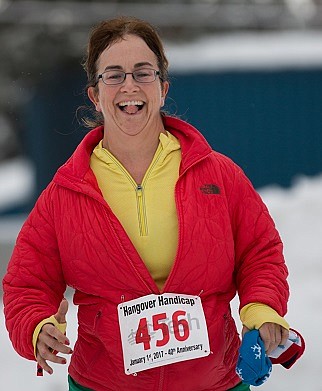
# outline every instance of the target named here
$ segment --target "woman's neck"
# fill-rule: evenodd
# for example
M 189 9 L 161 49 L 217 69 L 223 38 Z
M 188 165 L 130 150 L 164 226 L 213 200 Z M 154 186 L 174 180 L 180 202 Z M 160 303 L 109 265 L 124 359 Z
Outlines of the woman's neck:
M 152 161 L 158 146 L 160 133 L 165 133 L 164 127 L 159 130 L 152 130 L 144 134 L 143 133 L 137 136 L 128 136 L 124 135 L 120 136 L 119 134 L 115 138 L 113 133 L 105 132 L 102 145 L 105 149 L 109 150 L 127 170 L 138 184 L 142 182 L 144 175 Z

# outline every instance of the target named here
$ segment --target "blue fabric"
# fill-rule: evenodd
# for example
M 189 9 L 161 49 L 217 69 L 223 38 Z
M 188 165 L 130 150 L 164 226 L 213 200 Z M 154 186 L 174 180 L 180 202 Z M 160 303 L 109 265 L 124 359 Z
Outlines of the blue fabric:
M 265 382 L 269 377 L 271 373 L 272 369 L 272 364 L 269 358 L 266 354 L 264 344 L 259 334 L 258 330 L 253 330 L 245 333 L 239 352 L 239 356 L 236 369 L 236 372 L 244 383 L 256 386 L 259 386 Z

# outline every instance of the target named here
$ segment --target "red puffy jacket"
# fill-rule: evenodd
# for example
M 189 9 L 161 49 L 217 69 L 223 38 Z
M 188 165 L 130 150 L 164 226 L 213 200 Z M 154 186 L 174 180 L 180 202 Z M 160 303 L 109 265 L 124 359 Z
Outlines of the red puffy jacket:
M 130 376 L 124 374 L 122 352 L 116 305 L 125 300 L 129 300 L 153 293 L 159 294 L 158 288 L 118 220 L 103 198 L 89 164 L 91 152 L 103 136 L 103 127 L 96 128 L 87 134 L 70 159 L 57 172 L 53 180 L 39 198 L 20 233 L 3 283 L 6 324 L 13 344 L 18 353 L 29 359 L 33 359 L 32 335 L 37 323 L 56 312 L 67 285 L 75 289 L 74 302 L 78 307 L 78 336 L 68 373 L 79 383 L 97 391 L 143 390 L 156 391 L 225 391 L 239 383 L 235 368 L 240 341 L 230 310 L 230 302 L 238 290 L 241 307 L 251 302 L 261 302 L 274 308 L 281 316 L 285 315 L 288 296 L 287 272 L 282 253 L 282 243 L 265 206 L 239 167 L 226 157 L 213 151 L 200 133 L 190 125 L 178 119 L 165 117 L 165 128 L 180 140 L 182 159 L 175 194 L 179 224 L 179 239 L 176 260 L 162 292 L 201 295 L 207 323 L 212 354 L 206 357 L 150 369 Z

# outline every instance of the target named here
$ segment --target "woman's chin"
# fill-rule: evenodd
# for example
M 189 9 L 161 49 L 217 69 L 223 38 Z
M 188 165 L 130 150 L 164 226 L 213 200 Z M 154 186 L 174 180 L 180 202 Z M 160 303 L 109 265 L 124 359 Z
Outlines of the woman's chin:
M 146 127 L 146 122 L 140 121 L 130 121 L 130 123 L 125 123 L 119 124 L 119 128 L 122 133 L 128 136 L 134 136 L 138 135 L 143 132 L 143 131 Z

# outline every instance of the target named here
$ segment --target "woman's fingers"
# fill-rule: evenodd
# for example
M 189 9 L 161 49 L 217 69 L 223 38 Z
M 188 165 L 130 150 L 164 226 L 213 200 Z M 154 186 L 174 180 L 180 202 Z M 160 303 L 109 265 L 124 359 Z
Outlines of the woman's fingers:
M 54 325 L 50 324 L 45 324 L 47 325 L 44 325 L 40 334 L 39 335 L 38 341 L 41 342 L 45 343 L 48 347 L 58 352 L 60 352 L 66 354 L 70 354 L 72 353 L 72 349 L 68 346 L 70 342 L 69 341 L 67 337 L 57 329 Z
M 66 363 L 66 359 L 63 357 L 57 356 L 55 353 L 55 351 L 46 345 L 44 344 L 40 344 L 39 343 L 37 357 L 38 355 L 42 358 L 49 361 L 60 364 L 64 364 Z
M 273 323 L 264 323 L 259 330 L 260 334 L 261 337 L 264 343 L 266 354 L 268 355 L 273 351 L 275 346 L 277 347 L 278 345 L 276 342 L 276 331 Z
M 40 366 L 47 372 L 51 375 L 53 373 L 53 369 L 48 365 L 47 361 L 49 361 L 58 364 L 66 364 L 67 360 L 63 357 L 59 356 L 55 354 L 55 349 L 49 346 L 54 346 L 55 344 L 54 343 L 50 341 L 48 346 L 47 344 L 43 342 L 39 342 L 37 345 L 37 361 Z
M 286 329 L 282 327 L 281 326 L 282 330 L 282 339 L 280 345 L 283 345 L 283 347 L 286 343 L 289 337 L 289 330 Z
M 44 370 L 48 373 L 51 374 L 53 374 L 53 369 L 48 365 L 46 361 L 40 354 L 41 353 L 38 353 L 36 358 L 38 363 L 43 369 Z
M 265 323 L 260 327 L 259 332 L 261 337 L 264 343 L 266 354 L 268 355 L 273 351 L 280 345 L 284 345 L 285 344 L 288 337 L 288 330 L 285 329 L 281 326 L 277 324 L 273 323 Z
M 36 358 L 38 363 L 44 370 L 50 374 L 53 374 L 53 369 L 48 365 L 47 361 L 53 362 L 59 364 L 66 364 L 67 360 L 63 357 L 55 355 L 58 353 L 69 354 L 73 353 L 72 349 L 68 346 L 70 343 L 67 337 L 56 327 L 50 323 L 46 323 L 42 328 L 38 336 L 37 345 L 36 344 L 37 353 Z M 68 301 L 64 298 L 60 304 L 57 312 L 54 316 L 58 323 L 62 324 L 66 322 L 66 315 L 68 311 Z
M 67 346 L 63 343 L 59 342 L 58 340 L 54 338 L 49 335 L 43 335 L 40 341 L 39 340 L 39 344 L 44 344 L 47 348 L 57 352 L 60 353 L 66 354 L 70 354 L 72 353 L 72 349 L 68 346 Z
M 39 334 L 37 344 L 37 356 L 36 356 L 38 364 L 48 373 L 51 374 L 53 373 L 53 369 L 48 365 L 47 361 L 53 362 L 59 364 L 65 364 L 68 362 L 64 357 L 58 356 L 55 353 L 71 354 L 74 351 L 68 346 L 69 342 L 68 338 L 62 333 L 52 324 L 45 324 Z

